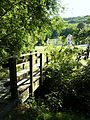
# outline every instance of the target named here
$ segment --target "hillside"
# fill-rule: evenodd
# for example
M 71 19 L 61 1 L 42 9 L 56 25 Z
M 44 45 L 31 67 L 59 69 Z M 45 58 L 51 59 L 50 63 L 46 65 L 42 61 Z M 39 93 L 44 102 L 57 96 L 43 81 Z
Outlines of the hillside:
M 68 23 L 81 23 L 82 22 L 87 23 L 87 19 L 90 18 L 90 15 L 86 15 L 88 16 L 82 16 L 74 17 L 64 18 L 65 21 L 68 21 Z

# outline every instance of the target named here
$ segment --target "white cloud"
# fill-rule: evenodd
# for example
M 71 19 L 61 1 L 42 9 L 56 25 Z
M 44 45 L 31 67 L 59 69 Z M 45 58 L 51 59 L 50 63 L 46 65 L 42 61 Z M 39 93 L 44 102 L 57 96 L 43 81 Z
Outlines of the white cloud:
M 65 14 L 63 14 L 64 17 L 68 17 L 79 16 L 90 15 L 90 0 L 63 0 L 63 4 L 65 5 L 66 9 Z

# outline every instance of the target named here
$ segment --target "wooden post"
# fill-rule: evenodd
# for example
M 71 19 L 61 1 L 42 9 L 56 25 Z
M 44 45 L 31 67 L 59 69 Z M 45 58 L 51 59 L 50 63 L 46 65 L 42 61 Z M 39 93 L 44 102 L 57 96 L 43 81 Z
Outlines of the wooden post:
M 37 51 L 34 52 L 36 52 L 35 55 L 36 58 L 34 59 L 36 59 L 35 62 L 36 64 L 37 62 Z
M 87 60 L 89 57 L 89 45 L 86 50 L 87 52 Z
M 32 97 L 33 95 L 33 56 L 34 55 L 30 54 L 30 81 L 31 85 L 30 86 L 30 91 Z
M 10 58 L 9 59 L 9 65 L 10 79 L 10 84 L 11 98 L 13 99 L 17 99 L 18 97 L 17 84 L 17 78 L 16 65 L 16 57 L 12 57 Z
M 22 67 L 23 70 L 25 66 L 25 64 L 23 64 Z M 23 62 L 24 62 L 24 55 L 22 58 Z
M 47 65 L 49 61 L 48 58 L 48 53 L 46 53 L 46 61 Z
M 43 85 L 43 74 L 42 61 L 42 53 L 40 53 L 40 86 Z

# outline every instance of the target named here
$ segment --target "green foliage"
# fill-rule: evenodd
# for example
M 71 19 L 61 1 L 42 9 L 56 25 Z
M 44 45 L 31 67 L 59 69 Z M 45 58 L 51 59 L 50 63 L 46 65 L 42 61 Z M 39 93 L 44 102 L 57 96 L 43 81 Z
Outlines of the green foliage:
M 90 77 L 89 73 L 90 69 L 90 62 L 87 62 L 87 66 L 83 66 L 82 63 L 81 63 L 76 60 L 77 56 L 77 53 L 81 51 L 81 50 L 75 47 L 64 47 L 58 48 L 54 47 L 56 48 L 52 48 L 50 53 L 49 55 L 51 56 L 50 63 L 46 69 L 46 76 L 45 87 L 42 89 L 47 91 L 45 91 L 45 94 L 48 94 L 48 99 L 46 99 L 46 103 L 53 109 L 53 111 L 65 109 L 69 109 L 88 112 L 90 107 L 90 86 L 89 88 Z M 49 103 L 48 101 L 49 98 Z M 51 105 L 52 102 L 52 107 Z M 53 106 L 54 103 L 54 108 Z M 57 94 L 54 94 L 55 93 Z
M 90 15 L 86 15 L 88 16 L 84 16 L 80 17 L 82 16 L 74 17 L 65 18 L 63 19 L 69 23 L 73 24 L 77 24 L 81 22 L 86 23 L 87 23 L 87 21 L 90 17 Z
M 76 44 L 78 43 L 79 44 L 89 44 L 90 42 L 89 37 L 90 39 L 90 29 L 87 27 L 84 28 L 80 30 L 78 30 L 76 29 L 73 34 L 74 39 Z
M 90 24 L 90 17 L 88 18 L 87 19 L 87 24 Z
M 30 106 L 33 104 L 30 104 L 26 103 L 18 107 L 11 111 L 10 112 L 3 120 L 15 120 L 13 119 L 20 120 L 90 120 L 88 119 L 84 119 L 86 118 L 82 115 L 76 114 L 72 112 L 52 112 L 48 109 L 46 107 L 44 104 L 40 105 L 37 105 L 35 101 L 32 107 Z
M 62 18 L 57 16 L 56 16 L 52 18 L 51 21 L 52 26 L 51 27 L 51 33 L 50 38 L 53 38 L 51 39 L 56 38 L 59 36 L 61 30 L 64 26 L 64 22 Z
M 84 22 L 83 24 L 82 22 L 78 24 L 77 27 L 79 29 L 80 29 L 84 28 L 85 24 L 84 26 Z
M 68 34 L 73 34 L 73 33 L 75 29 L 76 25 L 72 24 L 65 24 L 65 27 L 61 30 L 60 35 L 67 37 Z
M 90 29 L 89 25 L 90 27 L 89 23 L 89 19 L 90 17 L 88 14 L 87 16 L 79 17 L 81 16 L 77 17 L 66 18 L 64 19 L 68 24 L 68 26 L 67 25 L 65 29 L 62 29 L 61 35 L 64 35 L 66 38 L 67 34 L 71 33 L 69 34 L 72 34 L 73 38 L 73 42 L 74 41 L 76 45 L 81 44 L 89 44 L 90 42 L 89 43 L 90 34 L 89 33 Z M 72 25 L 72 27 L 68 27 L 70 26 Z
M 57 15 L 58 7 L 58 1 L 54 0 L 35 0 L 31 1 L 25 0 L 1 0 L 0 3 L 0 47 L 0 57 L 6 57 L 6 58 L 11 55 L 14 55 L 22 53 L 26 51 L 27 52 L 33 49 L 34 46 L 39 43 L 43 43 L 43 42 L 48 34 L 50 33 L 51 27 L 51 19 L 50 19 L 52 15 Z M 61 9 L 63 8 L 61 7 L 60 7 Z

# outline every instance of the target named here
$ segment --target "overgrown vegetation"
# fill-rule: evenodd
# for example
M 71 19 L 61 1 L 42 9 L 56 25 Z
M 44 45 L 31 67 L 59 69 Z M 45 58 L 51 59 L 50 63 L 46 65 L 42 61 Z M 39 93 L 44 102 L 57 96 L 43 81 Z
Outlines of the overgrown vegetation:
M 90 114 L 90 69 L 90 59 L 84 60 L 87 64 L 83 65 L 82 60 L 77 60 L 78 51 L 80 54 L 82 51 L 82 49 L 75 47 L 67 46 L 69 47 L 62 47 L 48 46 L 46 49 L 49 51 L 48 54 L 50 61 L 48 65 L 45 69 L 45 79 L 44 84 L 41 89 L 41 93 L 40 90 L 40 89 L 36 91 L 35 95 L 36 97 L 36 103 L 33 99 L 28 100 L 26 103 L 21 106 L 19 106 L 11 112 L 5 117 L 5 120 L 12 120 L 16 118 L 18 120 L 29 120 L 27 119 L 36 120 L 89 120 Z
M 43 91 L 45 92 L 46 98 L 45 96 L 46 101 L 46 105 L 47 103 L 51 109 L 55 112 L 56 111 L 67 109 L 82 112 L 87 112 L 87 114 L 90 110 L 90 86 L 89 88 L 90 80 L 90 73 L 89 75 L 90 69 L 90 61 L 88 58 L 87 63 L 85 66 L 81 63 L 83 62 L 77 61 L 76 55 L 77 57 L 78 52 L 82 51 L 75 47 L 71 47 L 61 48 L 60 49 L 56 47 L 56 48 L 51 49 L 50 55 L 51 57 L 50 63 L 46 69 L 46 79 Z

